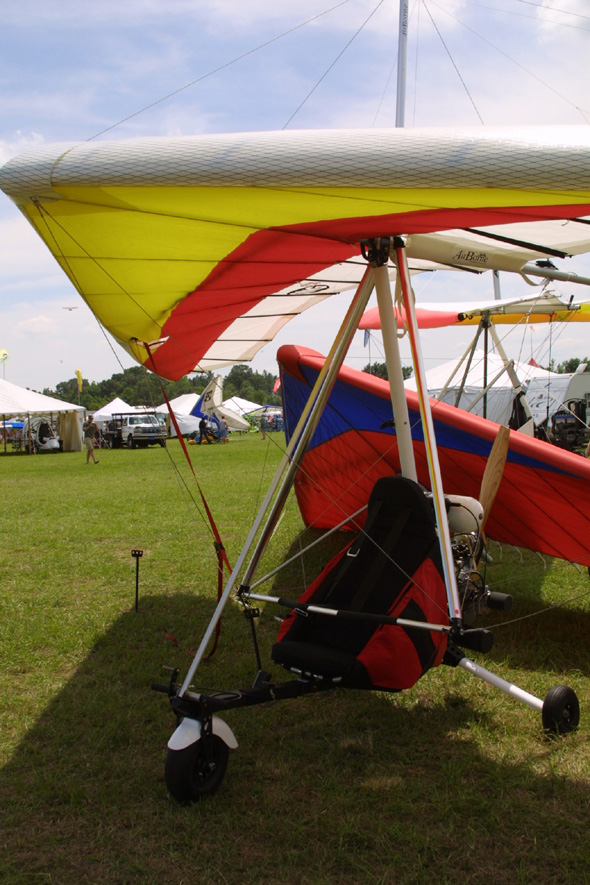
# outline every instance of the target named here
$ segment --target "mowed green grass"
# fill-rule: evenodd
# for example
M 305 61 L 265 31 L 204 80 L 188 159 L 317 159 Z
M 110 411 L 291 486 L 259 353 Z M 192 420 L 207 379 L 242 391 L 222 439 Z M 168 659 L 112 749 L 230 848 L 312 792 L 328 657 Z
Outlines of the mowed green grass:
M 497 625 L 494 650 L 479 662 L 541 698 L 554 684 L 569 683 L 581 698 L 582 722 L 577 733 L 554 741 L 543 736 L 539 713 L 461 671 L 439 666 L 408 691 L 395 695 L 339 691 L 227 713 L 226 718 L 240 742 L 219 792 L 198 804 L 184 807 L 169 800 L 163 777 L 166 743 L 175 725 L 165 696 L 151 691 L 150 682 L 166 680 L 164 665 L 186 671 L 217 601 L 216 559 L 194 481 L 175 440 L 165 449 L 100 451 L 98 465 L 86 465 L 84 453 L 0 457 L 2 500 L 0 659 L 0 882 L 5 883 L 133 883 L 167 885 L 190 883 L 541 883 L 590 881 L 590 707 L 589 578 L 586 570 L 493 544 L 487 582 L 515 595 L 514 612 L 486 618 Z M 192 459 L 233 565 L 280 453 L 281 436 L 268 443 L 253 435 L 233 439 L 228 446 L 190 447 Z M 248 687 L 257 672 L 247 624 L 234 602 L 224 616 L 219 650 L 196 674 L 200 688 Z M 303 525 L 292 501 L 273 538 L 266 564 L 274 566 L 299 545 Z M 267 586 L 293 595 L 330 555 L 320 550 Z M 256 624 L 264 662 L 278 680 L 286 677 L 268 661 L 280 612 L 268 604 Z M 139 563 L 139 611 L 135 612 L 135 549 L 144 550 Z

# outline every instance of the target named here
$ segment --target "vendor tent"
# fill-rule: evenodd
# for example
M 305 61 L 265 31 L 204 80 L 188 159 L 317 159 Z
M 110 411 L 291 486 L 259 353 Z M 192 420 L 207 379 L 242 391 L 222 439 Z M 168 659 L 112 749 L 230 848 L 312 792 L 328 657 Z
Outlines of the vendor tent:
M 469 371 L 464 379 L 465 367 L 457 368 L 457 361 L 450 361 L 425 372 L 430 396 L 481 416 L 483 411 L 484 366 L 488 384 L 492 385 L 486 395 L 487 418 L 507 426 L 511 418 L 515 395 L 515 391 L 502 358 L 496 354 L 475 349 Z M 548 403 L 550 413 L 558 409 L 566 397 L 567 389 L 571 376 L 558 374 L 529 363 L 512 362 L 514 369 L 526 395 L 535 425 L 539 425 L 547 416 Z M 407 389 L 416 390 L 416 383 L 414 377 L 404 382 Z M 457 398 L 463 381 L 463 388 L 458 403 Z
M 98 423 L 106 421 L 110 419 L 114 413 L 135 411 L 134 407 L 129 406 L 129 405 L 117 396 L 113 400 L 94 412 L 93 415 L 94 421 Z
M 189 393 L 185 394 L 182 394 L 169 401 L 170 407 L 175 415 L 189 415 L 194 407 L 195 407 L 200 397 L 200 393 Z M 165 402 L 156 408 L 158 412 L 168 412 L 168 406 Z
M 247 400 L 237 396 L 233 396 L 223 402 L 223 406 L 243 416 L 264 407 L 262 405 Z
M 194 432 L 198 432 L 199 423 L 199 419 L 191 415 L 191 411 L 196 405 L 201 395 L 197 393 L 187 393 L 174 398 L 170 402 L 170 408 L 173 412 L 181 433 L 184 436 L 189 436 Z M 167 403 L 163 403 L 155 409 L 159 413 L 163 413 L 166 417 L 166 423 L 171 437 L 177 437 L 175 426 L 170 420 L 168 407 Z
M 35 415 L 42 415 L 57 423 L 57 433 L 62 441 L 64 451 L 82 451 L 82 423 L 84 412 L 84 407 L 59 400 L 16 385 L 0 378 L 0 420 L 7 421 L 12 418 L 29 418 Z
M 183 436 L 188 436 L 199 431 L 200 420 L 204 413 L 198 408 L 204 394 L 183 394 L 171 400 L 170 405 Z M 207 415 L 214 413 L 217 417 L 222 417 L 226 419 L 230 430 L 248 430 L 248 423 L 243 420 L 241 411 L 229 405 L 229 400 L 216 408 L 208 409 Z M 168 409 L 165 403 L 156 408 L 158 412 L 163 412 L 167 415 Z M 170 423 L 169 433 L 172 437 L 176 436 L 174 425 Z M 247 403 L 246 399 L 241 402 Z

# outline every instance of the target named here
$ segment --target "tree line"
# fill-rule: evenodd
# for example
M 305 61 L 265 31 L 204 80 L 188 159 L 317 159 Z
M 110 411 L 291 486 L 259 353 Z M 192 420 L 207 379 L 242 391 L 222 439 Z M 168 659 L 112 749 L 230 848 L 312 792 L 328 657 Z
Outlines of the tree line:
M 83 379 L 81 392 L 78 391 L 78 382 L 76 377 L 57 384 L 55 389 L 45 388 L 42 393 L 70 403 L 78 403 L 86 408 L 89 412 L 97 410 L 118 396 L 131 406 L 150 406 L 158 405 L 163 402 L 162 385 L 169 400 L 184 394 L 201 394 L 213 377 L 213 373 L 202 373 L 186 376 L 175 382 L 161 379 L 141 366 L 134 366 L 103 381 L 93 382 Z M 223 394 L 225 400 L 237 396 L 255 403 L 281 405 L 281 396 L 272 392 L 277 377 L 266 371 L 260 373 L 243 364 L 238 364 L 232 368 L 224 379 Z M 546 368 L 558 373 L 574 373 L 581 363 L 587 363 L 586 371 L 590 371 L 590 358 L 572 357 L 556 365 L 553 359 Z M 388 379 L 386 363 L 373 363 L 365 366 L 363 371 Z M 411 367 L 403 367 L 404 379 L 412 375 Z
M 82 378 L 82 391 L 78 390 L 78 381 L 75 377 L 57 384 L 55 389 L 45 388 L 41 393 L 69 403 L 79 403 L 90 412 L 95 411 L 118 397 L 131 406 L 156 406 L 163 402 L 162 386 L 169 400 L 184 394 L 201 394 L 213 377 L 213 373 L 200 373 L 185 377 L 175 382 L 161 379 L 141 366 L 134 366 L 99 382 L 91 382 Z M 252 370 L 249 366 L 238 364 L 232 368 L 224 379 L 223 390 L 224 400 L 236 396 L 260 404 L 281 405 L 281 396 L 272 392 L 277 377 L 266 371 L 260 373 Z
M 555 359 L 551 359 L 547 367 L 540 367 L 559 374 L 574 374 L 581 364 L 585 364 L 584 372 L 590 372 L 590 357 L 580 358 L 572 357 L 556 365 Z M 386 380 L 388 379 L 387 363 L 374 362 L 366 365 L 362 371 L 376 376 Z M 410 378 L 413 373 L 413 367 L 402 366 L 402 370 L 404 380 Z

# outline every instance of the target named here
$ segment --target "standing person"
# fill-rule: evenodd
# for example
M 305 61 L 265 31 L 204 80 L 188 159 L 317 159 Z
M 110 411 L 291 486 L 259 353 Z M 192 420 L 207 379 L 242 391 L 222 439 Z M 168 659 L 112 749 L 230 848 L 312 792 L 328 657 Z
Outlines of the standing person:
M 267 417 L 263 414 L 261 417 L 260 422 L 260 428 L 263 441 L 266 437 L 266 432 L 268 428 Z
M 94 421 L 92 415 L 88 415 L 88 420 L 83 424 L 84 436 L 84 442 L 87 454 L 86 461 L 87 465 L 89 462 L 91 457 L 95 464 L 99 463 L 95 456 L 94 449 L 94 443 L 95 437 L 98 433 L 98 427 Z
M 215 436 L 209 427 L 207 421 L 206 416 L 203 416 L 199 423 L 199 444 L 206 443 L 211 443 L 215 440 Z

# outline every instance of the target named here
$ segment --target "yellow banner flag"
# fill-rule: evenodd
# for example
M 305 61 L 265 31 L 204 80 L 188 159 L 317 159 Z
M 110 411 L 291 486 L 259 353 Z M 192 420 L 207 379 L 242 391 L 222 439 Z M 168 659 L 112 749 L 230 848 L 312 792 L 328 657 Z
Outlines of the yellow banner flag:
M 77 368 L 76 373 L 78 384 L 78 392 L 81 393 L 83 388 L 83 383 L 81 371 Z

